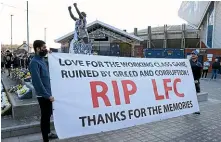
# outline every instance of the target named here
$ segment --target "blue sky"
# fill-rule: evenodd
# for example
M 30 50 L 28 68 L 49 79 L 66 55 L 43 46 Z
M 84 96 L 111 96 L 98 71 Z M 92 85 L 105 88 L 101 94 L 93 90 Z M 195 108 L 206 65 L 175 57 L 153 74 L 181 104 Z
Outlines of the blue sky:
M 62 36 L 74 30 L 74 22 L 69 16 L 67 8 L 69 5 L 73 5 L 74 2 L 77 2 L 80 10 L 86 12 L 88 17 L 88 23 L 92 22 L 96 19 L 121 29 L 125 29 L 129 32 L 132 32 L 134 27 L 136 27 L 139 29 L 143 29 L 150 25 L 151 26 L 160 26 L 166 24 L 170 25 L 177 24 L 181 24 L 185 22 L 178 17 L 178 10 L 180 6 L 182 1 L 176 0 L 29 0 L 29 18 L 30 40 L 30 44 L 36 39 L 44 39 L 44 28 L 47 28 L 47 43 L 48 47 L 56 48 L 61 45 L 54 43 L 54 39 Z M 26 0 L 0 0 L 0 39 L 2 44 L 10 44 L 10 26 L 10 15 L 13 14 L 13 43 L 20 44 L 27 39 L 26 24 Z M 74 15 L 78 14 L 73 9 Z

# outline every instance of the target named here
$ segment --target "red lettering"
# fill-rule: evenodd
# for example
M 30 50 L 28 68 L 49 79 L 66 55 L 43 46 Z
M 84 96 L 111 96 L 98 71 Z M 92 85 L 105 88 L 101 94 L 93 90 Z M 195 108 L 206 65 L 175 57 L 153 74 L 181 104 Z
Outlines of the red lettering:
M 92 96 L 93 108 L 95 108 L 99 107 L 98 98 L 99 97 L 101 97 L 103 100 L 106 106 L 111 106 L 111 104 L 107 96 L 106 96 L 108 89 L 108 87 L 104 82 L 100 81 L 92 81 L 91 83 L 90 81 L 91 94 Z M 100 92 L 97 91 L 97 86 L 101 86 L 102 87 L 102 91 Z
M 163 100 L 164 99 L 164 95 L 159 95 L 156 83 L 155 79 L 152 79 L 152 83 L 155 96 L 155 99 L 158 100 Z
M 120 105 L 121 104 L 119 92 L 118 86 L 116 81 L 112 81 L 113 91 L 114 91 L 115 103 L 116 105 Z
M 184 97 L 184 93 L 179 93 L 177 90 L 177 84 L 181 82 L 181 79 L 177 78 L 174 80 L 174 82 L 173 86 L 175 94 L 179 97 Z
M 170 99 L 169 94 L 169 92 L 173 90 L 176 96 L 180 97 L 184 97 L 184 93 L 179 93 L 177 89 L 177 84 L 181 82 L 181 79 L 177 78 L 173 81 L 173 86 L 168 86 L 168 83 L 172 83 L 171 80 L 172 79 L 163 79 L 163 83 L 165 94 L 163 95 L 159 95 L 157 88 L 156 80 L 154 79 L 152 79 L 152 83 L 155 96 L 155 99 L 158 100 Z
M 163 79 L 163 81 L 165 92 L 166 99 L 169 99 L 169 91 L 173 90 L 172 89 L 172 87 L 167 86 L 167 83 L 171 82 L 171 79 Z
M 134 95 L 132 94 L 136 93 L 137 90 L 137 86 L 136 85 L 133 81 L 129 80 L 123 80 L 122 82 L 121 80 L 123 89 L 125 101 L 126 104 L 130 104 L 130 95 Z M 130 90 L 129 91 L 127 85 L 131 85 L 132 89 Z

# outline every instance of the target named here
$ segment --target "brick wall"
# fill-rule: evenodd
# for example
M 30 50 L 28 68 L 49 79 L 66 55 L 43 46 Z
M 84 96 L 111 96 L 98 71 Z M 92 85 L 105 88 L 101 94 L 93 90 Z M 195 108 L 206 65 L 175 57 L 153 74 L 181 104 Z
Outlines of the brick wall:
M 135 46 L 134 49 L 134 56 L 137 57 L 143 58 L 144 57 L 143 54 L 143 48 L 144 50 L 143 46 Z

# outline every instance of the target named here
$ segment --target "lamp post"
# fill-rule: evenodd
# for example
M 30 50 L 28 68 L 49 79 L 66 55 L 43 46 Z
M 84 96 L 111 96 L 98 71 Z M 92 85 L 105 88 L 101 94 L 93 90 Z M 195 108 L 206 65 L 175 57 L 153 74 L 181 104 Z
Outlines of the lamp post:
M 12 19 L 13 15 L 11 15 L 11 51 L 12 49 Z
M 47 28 L 44 28 L 44 40 L 46 44 L 46 32 Z
M 27 41 L 28 49 L 28 53 L 30 52 L 29 49 L 30 51 L 29 46 L 29 20 L 28 11 L 29 13 L 28 8 L 28 0 L 27 3 Z

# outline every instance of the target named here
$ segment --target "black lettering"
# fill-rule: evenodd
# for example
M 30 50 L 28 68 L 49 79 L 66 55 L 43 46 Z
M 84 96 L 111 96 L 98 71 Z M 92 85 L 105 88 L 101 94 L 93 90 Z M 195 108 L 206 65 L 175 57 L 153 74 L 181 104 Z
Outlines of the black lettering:
M 87 77 L 86 72 L 85 70 L 79 70 L 79 77 L 83 77 L 81 76 L 86 77 Z M 76 73 L 78 72 L 77 70 Z
M 102 77 L 106 77 L 107 75 L 105 71 L 100 71 Z
M 135 109 L 134 112 L 134 116 L 137 118 L 141 117 L 140 116 L 140 110 L 139 109 Z
M 95 126 L 96 124 L 96 116 L 95 115 L 91 116 L 94 118 L 90 118 L 90 116 L 88 116 L 88 126 L 92 126 L 91 125 L 92 122 Z
M 104 118 L 103 118 L 102 114 L 99 114 L 98 116 L 97 125 L 99 125 L 101 123 L 105 124 Z
M 143 71 L 140 71 L 140 77 L 143 77 L 147 75 L 144 75 Z
M 92 61 L 91 64 L 93 67 L 98 67 L 98 63 L 96 61 Z
M 99 68 L 100 67 L 104 67 L 103 63 L 100 61 L 98 61 Z
M 152 107 L 147 107 L 147 109 L 149 113 L 149 115 L 152 115 L 151 108 Z
M 72 71 L 68 71 L 69 78 L 70 76 L 71 78 L 75 77 L 75 75 L 74 71 L 70 72 Z
M 109 62 L 105 61 L 104 63 L 105 63 L 108 68 L 109 66 Z
M 158 110 L 157 106 L 153 107 L 152 106 L 153 115 L 158 114 Z
M 80 117 L 78 118 L 82 120 L 82 127 L 85 127 L 85 119 L 88 117 L 85 116 Z
M 161 67 L 159 63 L 158 62 L 154 62 L 154 66 L 159 67 Z
M 120 77 L 123 77 L 124 75 L 122 71 L 120 71 L 118 72 Z
M 98 77 L 99 75 L 100 74 L 96 71 L 92 71 L 93 76 L 91 77 Z
M 164 112 L 169 112 L 170 110 L 169 109 L 169 105 L 167 104 L 168 105 L 164 105 Z
M 64 77 L 68 78 L 67 71 L 63 70 L 61 70 L 61 74 L 62 78 L 66 78 Z
M 77 66 L 77 60 L 71 60 L 72 63 L 76 66 Z
M 109 114 L 105 113 L 106 123 L 113 122 L 113 114 L 111 113 Z
M 121 111 L 121 117 L 122 115 L 121 121 L 127 120 L 126 119 L 125 111 Z
M 173 111 L 173 107 L 172 104 L 169 104 L 169 107 L 170 111 Z
M 87 74 L 87 77 L 93 77 L 91 71 L 90 70 L 86 70 Z M 86 72 L 85 75 L 86 77 Z
M 127 62 L 120 62 L 120 63 L 123 67 L 127 67 Z
M 158 113 L 161 114 L 162 113 L 162 109 L 161 106 L 158 106 Z
M 90 61 L 86 61 L 86 65 L 89 66 L 91 62 Z
M 132 114 L 133 115 L 132 111 L 133 113 L 133 110 L 128 110 L 129 118 L 130 120 L 131 118 Z
M 138 72 L 134 71 L 132 71 L 133 77 L 137 77 L 138 76 Z
M 65 66 L 65 64 L 63 64 L 61 59 L 59 57 L 59 63 L 61 66 Z
M 115 62 L 116 67 L 121 67 L 119 63 L 120 62 Z
M 72 64 L 70 60 L 66 60 L 64 61 L 66 65 L 70 66 Z
M 190 106 L 192 109 L 193 106 L 192 101 L 190 101 Z
M 179 109 L 179 104 L 178 103 L 174 103 L 173 106 L 174 110 L 179 110 L 180 108 Z
M 145 108 L 141 108 L 141 115 L 142 117 L 147 116 L 146 113 L 146 109 Z
M 82 60 L 77 61 L 79 62 L 80 66 L 84 66 L 84 64 Z
M 186 102 L 182 102 L 182 109 L 185 109 L 186 107 Z
M 118 115 L 119 115 L 119 112 L 115 112 L 113 113 L 114 117 L 114 118 L 115 123 L 117 120 L 120 121 L 120 119 Z

